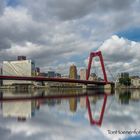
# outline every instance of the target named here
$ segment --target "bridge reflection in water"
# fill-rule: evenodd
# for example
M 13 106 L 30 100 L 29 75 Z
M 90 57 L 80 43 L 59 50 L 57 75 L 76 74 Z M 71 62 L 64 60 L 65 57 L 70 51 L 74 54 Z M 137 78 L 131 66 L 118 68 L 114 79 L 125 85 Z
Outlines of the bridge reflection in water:
M 21 94 L 13 93 L 8 94 L 4 93 L 1 93 L 1 97 L 0 100 L 3 112 L 3 117 L 15 117 L 20 121 L 26 121 L 27 118 L 32 118 L 30 117 L 34 116 L 35 110 L 39 109 L 41 105 L 45 104 L 54 106 L 56 104 L 61 104 L 61 101 L 66 100 L 70 101 L 69 102 L 69 110 L 72 112 L 76 112 L 77 106 L 77 102 L 80 102 L 81 107 L 84 107 L 88 112 L 89 120 L 91 125 L 96 125 L 101 126 L 103 119 L 104 114 L 106 106 L 107 100 L 108 95 L 110 95 L 110 93 L 104 93 L 100 91 L 87 91 L 82 93 L 78 92 L 78 93 L 72 91 L 72 92 L 68 94 L 62 93 L 56 93 L 53 95 L 45 95 L 44 91 L 40 93 L 35 95 L 33 94 L 19 93 Z M 99 118 L 100 119 L 96 120 L 93 117 L 94 112 L 93 111 L 91 108 L 91 104 L 95 103 L 98 99 L 103 99 L 103 104 L 102 104 L 100 113 Z
M 0 139 L 4 140 L 13 137 L 13 139 L 16 139 L 14 136 L 19 136 L 17 139 L 22 138 L 28 138 L 24 136 L 28 136 L 32 139 L 45 139 L 50 140 L 53 136 L 55 139 L 59 136 L 60 139 L 74 139 L 78 140 L 85 139 L 115 139 L 125 139 L 133 137 L 137 137 L 138 140 L 140 121 L 139 122 L 140 114 L 140 109 L 137 107 L 140 106 L 140 90 L 124 90 L 120 89 L 122 90 L 115 91 L 115 94 L 105 93 L 101 91 L 96 91 L 66 90 L 58 91 L 37 90 L 31 93 L 8 90 L 6 91 L 0 91 L 0 126 L 1 130 L 0 131 L 2 135 Z M 9 128 L 9 135 L 6 133 L 2 133 Z M 117 129 L 118 133 L 114 135 L 113 134 Z M 129 134 L 133 131 L 132 135 Z M 91 123 L 92 127 L 89 125 Z

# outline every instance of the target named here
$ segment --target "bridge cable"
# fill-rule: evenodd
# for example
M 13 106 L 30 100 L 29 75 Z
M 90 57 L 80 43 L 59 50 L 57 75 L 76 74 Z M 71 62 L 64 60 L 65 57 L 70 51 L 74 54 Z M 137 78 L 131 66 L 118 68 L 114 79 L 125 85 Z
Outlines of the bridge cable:
M 112 79 L 115 81 L 115 77 L 112 73 L 110 69 L 107 65 L 106 63 L 105 66 Z

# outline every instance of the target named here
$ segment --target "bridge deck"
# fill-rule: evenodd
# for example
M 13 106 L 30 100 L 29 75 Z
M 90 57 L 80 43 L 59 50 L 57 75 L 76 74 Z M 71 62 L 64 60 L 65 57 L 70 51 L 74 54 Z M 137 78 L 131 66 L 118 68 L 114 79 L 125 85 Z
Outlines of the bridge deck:
M 62 78 L 50 78 L 39 76 L 30 77 L 26 76 L 5 76 L 1 75 L 0 78 L 2 80 L 17 80 L 32 81 L 38 81 L 42 82 L 43 81 L 58 82 L 74 83 L 88 84 L 103 85 L 109 84 L 114 85 L 114 83 L 112 82 L 99 81 L 95 81 L 83 80 L 72 79 L 66 78 L 68 79 Z

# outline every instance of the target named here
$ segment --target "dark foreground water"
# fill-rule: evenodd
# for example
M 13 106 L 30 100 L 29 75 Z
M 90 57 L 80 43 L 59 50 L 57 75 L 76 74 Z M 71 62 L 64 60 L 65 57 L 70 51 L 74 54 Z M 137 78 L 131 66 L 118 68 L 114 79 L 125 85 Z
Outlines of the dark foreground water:
M 128 139 L 140 139 L 140 90 L 126 91 L 115 91 L 115 93 L 96 91 L 90 91 L 68 90 L 51 91 L 37 90 L 29 92 L 23 91 L 18 92 L 8 90 L 0 91 L 0 140 L 64 140 L 91 140 L 95 139 L 97 140 Z

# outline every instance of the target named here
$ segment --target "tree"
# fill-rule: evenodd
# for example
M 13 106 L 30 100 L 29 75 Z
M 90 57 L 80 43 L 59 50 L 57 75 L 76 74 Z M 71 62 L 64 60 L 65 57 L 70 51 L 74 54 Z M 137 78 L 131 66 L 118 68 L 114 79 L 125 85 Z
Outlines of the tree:
M 119 82 L 121 85 L 130 86 L 131 82 L 131 79 L 128 77 L 121 77 L 123 78 L 119 78 Z

